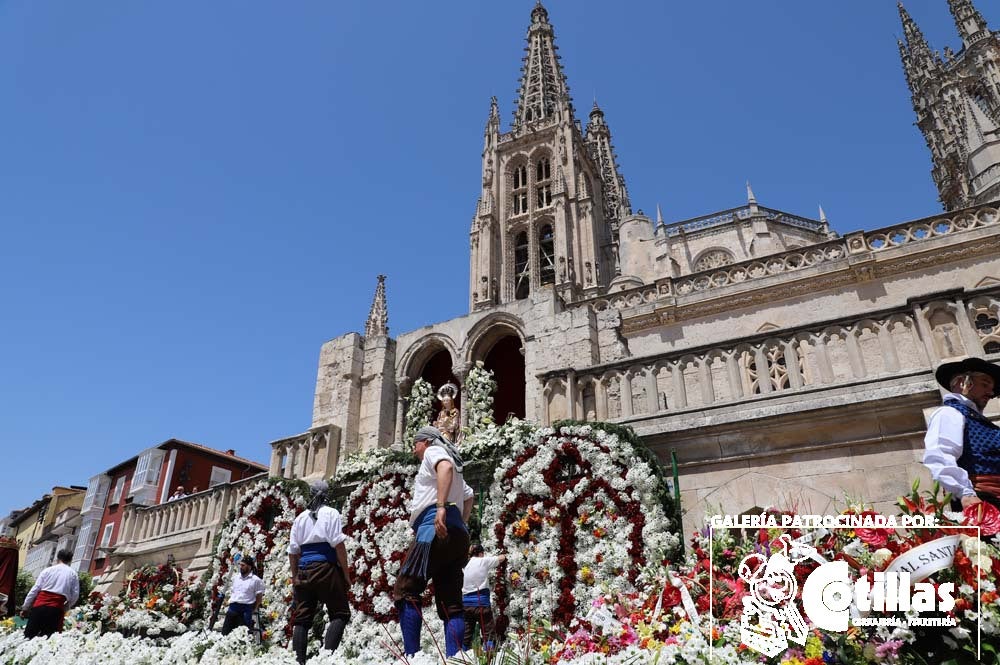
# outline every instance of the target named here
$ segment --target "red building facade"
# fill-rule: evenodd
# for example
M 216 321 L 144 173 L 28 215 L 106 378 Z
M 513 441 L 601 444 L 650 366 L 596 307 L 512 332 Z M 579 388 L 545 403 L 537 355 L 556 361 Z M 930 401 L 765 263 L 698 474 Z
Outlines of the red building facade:
M 109 551 L 117 542 L 123 513 L 128 504 L 149 506 L 167 502 L 178 486 L 182 486 L 186 494 L 204 491 L 216 485 L 235 481 L 266 472 L 268 467 L 257 462 L 236 456 L 234 450 L 220 451 L 197 444 L 175 439 L 170 439 L 91 478 L 82 511 L 83 520 L 74 558 L 74 566 L 79 570 L 88 570 L 95 577 L 106 571 Z

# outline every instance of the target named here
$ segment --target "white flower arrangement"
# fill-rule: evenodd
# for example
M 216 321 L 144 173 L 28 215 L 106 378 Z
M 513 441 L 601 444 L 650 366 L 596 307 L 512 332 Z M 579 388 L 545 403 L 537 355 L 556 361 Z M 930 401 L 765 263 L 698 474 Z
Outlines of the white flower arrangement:
M 464 385 L 465 401 L 463 406 L 467 414 L 467 425 L 465 429 L 466 437 L 473 435 L 495 424 L 493 411 L 494 405 L 494 395 L 497 389 L 497 385 L 492 370 L 487 370 L 482 361 L 477 361 L 475 365 L 469 372 Z
M 405 424 L 404 441 L 411 441 L 418 430 L 431 422 L 433 415 L 433 404 L 435 396 L 432 385 L 422 378 L 418 378 L 413 384 L 409 395 L 406 399 L 407 405 Z

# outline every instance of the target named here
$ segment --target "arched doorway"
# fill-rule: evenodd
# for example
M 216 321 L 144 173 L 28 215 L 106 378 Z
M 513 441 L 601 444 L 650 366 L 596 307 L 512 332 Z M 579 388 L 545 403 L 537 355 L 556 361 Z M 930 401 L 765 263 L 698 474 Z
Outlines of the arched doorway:
M 525 362 L 521 350 L 522 344 L 519 337 L 512 334 L 501 336 L 490 348 L 483 359 L 485 368 L 493 371 L 497 386 L 497 390 L 494 400 L 494 420 L 499 424 L 505 423 L 510 415 L 523 419 L 526 413 L 525 408 Z
M 450 382 L 459 387 L 459 382 L 453 374 L 451 353 L 446 349 L 441 349 L 435 353 L 428 359 L 420 373 L 420 377 L 431 384 L 435 392 L 443 385 Z M 461 391 L 455 400 L 456 407 L 461 408 Z M 435 408 L 439 408 L 441 405 L 435 402 Z

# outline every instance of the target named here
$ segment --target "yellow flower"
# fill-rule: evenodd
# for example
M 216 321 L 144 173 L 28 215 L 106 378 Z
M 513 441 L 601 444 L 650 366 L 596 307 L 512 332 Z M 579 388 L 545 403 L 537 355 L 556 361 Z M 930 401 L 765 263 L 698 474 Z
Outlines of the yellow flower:
M 805 654 L 806 658 L 822 658 L 823 654 L 823 646 L 821 640 L 814 635 L 810 635 L 807 639 L 805 646 Z

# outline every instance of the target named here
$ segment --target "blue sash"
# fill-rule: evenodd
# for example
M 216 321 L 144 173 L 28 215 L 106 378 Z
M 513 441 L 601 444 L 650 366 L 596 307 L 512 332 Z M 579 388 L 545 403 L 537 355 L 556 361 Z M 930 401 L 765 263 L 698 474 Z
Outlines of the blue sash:
M 471 592 L 463 595 L 463 604 L 464 608 L 490 608 L 490 592 L 488 588 L 484 588 L 477 591 Z
M 311 543 L 301 546 L 301 553 L 299 563 L 300 568 L 313 563 L 324 562 L 337 563 L 337 557 L 334 548 L 327 542 Z
M 435 537 L 434 522 L 436 515 L 436 505 L 431 505 L 424 510 L 413 524 L 413 529 L 416 535 L 416 540 L 408 552 L 399 573 L 417 577 L 426 578 L 431 544 Z M 446 507 L 446 525 L 448 529 L 454 529 L 468 532 L 462 517 L 461 513 L 456 505 L 451 504 Z

